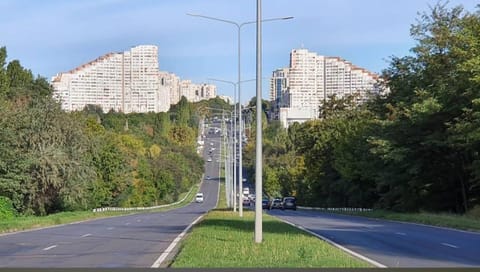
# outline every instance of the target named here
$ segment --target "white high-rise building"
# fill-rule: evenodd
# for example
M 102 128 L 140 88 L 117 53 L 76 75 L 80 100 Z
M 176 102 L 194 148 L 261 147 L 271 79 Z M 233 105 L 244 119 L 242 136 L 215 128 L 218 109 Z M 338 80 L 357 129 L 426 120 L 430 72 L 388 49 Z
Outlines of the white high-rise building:
M 171 104 L 177 104 L 183 94 L 189 101 L 194 102 L 204 99 L 215 98 L 217 88 L 213 85 L 198 85 L 191 83 L 183 84 L 179 77 L 171 73 L 159 71 L 157 46 L 151 45 L 141 45 L 124 52 L 107 54 L 68 72 L 59 74 L 52 79 L 52 86 L 54 90 L 54 97 L 60 101 L 63 109 L 67 111 L 83 110 L 86 105 L 96 105 L 101 107 L 104 112 L 112 110 L 125 113 L 136 112 L 164 112 L 169 110 Z M 197 88 L 199 95 L 195 96 Z
M 316 54 L 305 49 L 293 49 L 290 55 L 290 67 L 275 70 L 272 75 L 270 91 L 270 100 L 272 101 L 274 112 L 272 117 L 281 121 L 285 127 L 294 122 L 301 122 L 318 118 L 320 108 L 323 104 L 330 96 L 335 95 L 341 97 L 352 94 L 358 94 L 357 102 L 361 103 L 367 100 L 370 93 L 380 93 L 379 77 L 375 74 L 356 66 L 349 62 L 337 57 L 328 57 Z

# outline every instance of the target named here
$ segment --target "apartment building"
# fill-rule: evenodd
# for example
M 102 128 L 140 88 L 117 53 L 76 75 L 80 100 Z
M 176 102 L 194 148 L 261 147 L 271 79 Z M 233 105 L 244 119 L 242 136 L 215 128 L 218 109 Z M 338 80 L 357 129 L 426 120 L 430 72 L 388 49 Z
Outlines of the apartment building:
M 127 51 L 118 53 L 109 53 L 90 62 L 65 73 L 61 73 L 52 78 L 52 86 L 54 90 L 54 97 L 61 102 L 62 108 L 67 111 L 81 110 L 87 105 L 99 105 L 105 113 L 111 110 L 125 113 L 136 112 L 164 112 L 169 110 L 171 104 L 177 104 L 183 94 L 188 100 L 194 102 L 204 99 L 215 98 L 217 88 L 213 85 L 202 85 L 194 84 L 189 81 L 183 82 L 179 77 L 171 73 L 159 71 L 157 46 L 151 45 L 138 45 Z
M 273 105 L 273 111 L 272 118 L 280 120 L 285 127 L 294 122 L 302 122 L 309 120 L 318 118 L 320 108 L 323 104 L 330 96 L 335 95 L 341 97 L 352 94 L 358 94 L 357 103 L 362 103 L 366 101 L 371 93 L 380 93 L 379 78 L 376 74 L 370 72 L 338 57 L 330 57 L 319 55 L 306 49 L 293 49 L 290 55 L 290 67 L 279 69 L 273 71 L 270 83 L 270 99 Z

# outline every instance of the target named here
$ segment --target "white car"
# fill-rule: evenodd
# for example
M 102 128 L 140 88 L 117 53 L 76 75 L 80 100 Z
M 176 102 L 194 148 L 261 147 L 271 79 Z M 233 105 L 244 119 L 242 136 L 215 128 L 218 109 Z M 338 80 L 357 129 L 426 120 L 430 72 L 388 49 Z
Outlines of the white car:
M 195 198 L 195 202 L 200 203 L 202 203 L 204 201 L 204 197 L 203 193 L 197 193 Z

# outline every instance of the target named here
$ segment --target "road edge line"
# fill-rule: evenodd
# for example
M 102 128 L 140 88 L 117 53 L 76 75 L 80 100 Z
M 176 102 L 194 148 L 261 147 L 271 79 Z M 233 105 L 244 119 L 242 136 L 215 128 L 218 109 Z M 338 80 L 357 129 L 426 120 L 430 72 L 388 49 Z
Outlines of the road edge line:
M 316 233 L 301 226 L 290 222 L 287 220 L 277 217 L 276 218 L 290 225 L 308 233 L 315 236 L 320 239 L 325 241 L 330 244 L 348 253 L 349 254 L 354 256 L 375 266 L 378 268 L 387 268 L 387 266 L 380 263 L 360 254 L 349 249 L 333 241 L 328 238 Z
M 181 233 L 177 236 L 167 248 L 157 259 L 151 266 L 151 268 L 159 268 L 163 262 L 173 251 L 173 250 L 190 229 L 200 220 L 206 215 L 204 214 L 195 219 L 182 233 Z

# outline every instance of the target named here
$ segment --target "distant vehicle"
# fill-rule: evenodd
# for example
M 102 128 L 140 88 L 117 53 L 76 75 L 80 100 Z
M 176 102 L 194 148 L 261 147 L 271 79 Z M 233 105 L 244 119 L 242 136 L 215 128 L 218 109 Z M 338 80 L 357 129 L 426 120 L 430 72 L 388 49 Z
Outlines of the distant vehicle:
M 277 209 L 281 209 L 282 207 L 282 200 L 278 198 L 275 198 L 275 199 L 271 201 L 269 209 L 271 210 L 277 208 Z
M 282 201 L 281 209 L 283 210 L 286 209 L 291 209 L 295 210 L 297 209 L 296 202 L 296 198 L 294 197 L 284 197 Z
M 262 201 L 262 209 L 269 209 L 270 205 L 270 202 L 268 198 L 263 198 Z
M 212 158 L 210 156 L 207 160 L 208 162 L 212 162 Z
M 246 206 L 250 206 L 251 203 L 249 198 L 245 196 L 243 198 L 243 205 Z
M 244 194 L 249 195 L 250 194 L 249 187 L 245 187 L 244 189 L 243 187 L 243 194 L 246 195 Z
M 210 180 L 210 176 L 207 175 L 206 178 L 206 180 Z
M 203 193 L 197 193 L 195 198 L 195 202 L 200 203 L 202 203 L 204 201 L 204 197 Z

